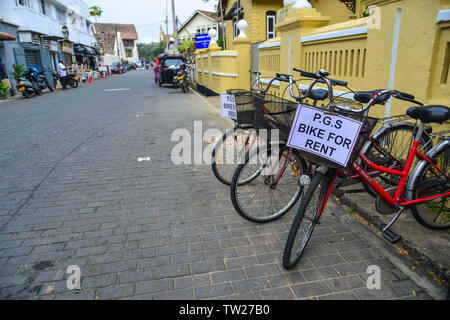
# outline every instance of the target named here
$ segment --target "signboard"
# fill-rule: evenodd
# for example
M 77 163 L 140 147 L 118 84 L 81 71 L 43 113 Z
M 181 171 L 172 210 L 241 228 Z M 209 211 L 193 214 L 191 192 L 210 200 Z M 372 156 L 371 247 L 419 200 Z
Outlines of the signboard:
M 211 40 L 210 36 L 208 34 L 205 34 L 201 35 L 197 35 L 195 36 L 196 46 L 197 49 L 204 49 L 208 48 Z
M 72 43 L 66 42 L 61 42 L 61 46 L 62 52 L 72 54 L 73 52 L 73 50 Z
M 237 113 L 235 95 L 221 94 L 221 103 L 222 117 L 231 119 L 236 120 L 237 120 Z
M 50 41 L 49 44 L 49 50 L 54 52 L 58 52 L 58 42 L 56 41 Z
M 347 167 L 349 160 L 362 127 L 362 123 L 352 119 L 341 116 L 328 114 L 326 110 L 322 110 L 304 105 L 300 105 L 297 111 L 288 141 L 288 146 L 316 155 L 338 164 L 343 167 Z
M 19 42 L 24 43 L 31 43 L 32 41 L 32 33 L 30 32 L 21 32 L 19 33 L 18 34 L 19 38 Z

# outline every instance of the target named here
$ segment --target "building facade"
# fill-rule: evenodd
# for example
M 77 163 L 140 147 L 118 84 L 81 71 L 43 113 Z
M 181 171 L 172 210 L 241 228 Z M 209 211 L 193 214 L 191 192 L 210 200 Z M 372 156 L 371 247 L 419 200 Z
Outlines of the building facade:
M 130 24 L 95 23 L 94 27 L 94 31 L 104 51 L 104 66 L 111 66 L 114 62 L 127 61 L 131 63 L 135 63 L 139 61 L 139 57 L 137 45 L 138 35 L 135 26 Z
M 195 39 L 196 35 L 204 34 L 208 34 L 210 29 L 215 29 L 217 32 L 216 41 L 220 39 L 221 33 L 221 18 L 215 13 L 206 11 L 196 10 L 187 20 L 181 27 L 178 31 L 178 35 L 180 42 L 185 41 L 189 39 Z
M 67 66 L 76 62 L 88 64 L 90 68 L 96 69 L 98 52 L 94 48 L 97 42 L 92 32 L 92 24 L 89 13 L 88 5 L 83 0 L 1 0 L 0 5 L 0 31 L 8 33 L 16 37 L 15 41 L 0 42 L 0 56 L 4 62 L 10 75 L 14 64 L 19 65 L 32 66 L 39 70 L 45 69 L 50 70 L 56 70 L 59 58 L 63 60 Z M 48 78 L 52 82 L 52 77 L 47 73 Z

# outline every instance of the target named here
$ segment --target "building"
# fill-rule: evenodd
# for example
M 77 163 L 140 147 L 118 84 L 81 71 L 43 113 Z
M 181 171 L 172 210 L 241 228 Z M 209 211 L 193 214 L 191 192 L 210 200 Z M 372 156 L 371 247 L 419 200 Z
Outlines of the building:
M 221 25 L 221 18 L 214 12 L 210 12 L 206 11 L 196 10 L 184 23 L 178 30 L 178 37 L 181 42 L 190 39 L 195 39 L 196 35 L 204 34 L 208 34 L 210 29 L 214 29 L 218 31 L 215 40 L 217 41 L 222 36 Z
M 87 62 L 91 68 L 96 68 L 98 52 L 94 48 L 97 42 L 91 30 L 92 23 L 89 13 L 88 5 L 83 0 L 1 0 L 0 5 L 0 31 L 16 36 L 16 41 L 0 42 L 0 56 L 6 65 L 9 73 L 11 73 L 13 64 L 31 66 L 41 69 L 45 67 L 50 70 L 56 70 L 58 60 L 62 59 L 67 66 L 77 62 Z M 53 77 L 48 76 L 51 82 Z
M 132 24 L 95 23 L 94 27 L 94 31 L 100 42 L 104 51 L 104 65 L 111 66 L 114 62 L 125 61 L 136 63 L 139 59 L 138 50 L 137 46 L 138 34 L 134 25 Z

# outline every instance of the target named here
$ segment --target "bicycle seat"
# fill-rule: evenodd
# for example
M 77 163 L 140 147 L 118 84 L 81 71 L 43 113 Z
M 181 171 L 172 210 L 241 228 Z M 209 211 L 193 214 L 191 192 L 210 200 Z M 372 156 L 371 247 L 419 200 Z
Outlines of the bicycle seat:
M 412 119 L 420 120 L 424 123 L 439 123 L 441 124 L 446 121 L 450 119 L 450 108 L 445 106 L 433 105 L 435 106 L 413 107 L 408 109 L 407 113 Z
M 326 100 L 328 97 L 328 90 L 322 89 L 313 89 L 309 95 L 308 98 L 318 101 Z M 304 96 L 307 92 L 307 90 L 303 90 L 302 93 Z
M 381 91 L 376 90 L 374 91 L 362 91 L 356 92 L 354 96 L 354 100 L 355 100 L 362 103 L 369 103 L 374 95 L 380 92 Z M 381 104 L 385 102 L 390 98 L 390 94 L 383 94 L 378 97 L 374 104 Z

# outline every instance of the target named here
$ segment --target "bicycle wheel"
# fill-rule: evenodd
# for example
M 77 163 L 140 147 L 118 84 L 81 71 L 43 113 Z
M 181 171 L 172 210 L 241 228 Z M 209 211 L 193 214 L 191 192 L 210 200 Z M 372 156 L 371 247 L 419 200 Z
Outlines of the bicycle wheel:
M 301 195 L 303 190 L 298 183 L 298 179 L 307 169 L 306 162 L 300 158 L 295 150 L 292 151 L 284 145 L 280 147 L 276 145 L 264 146 L 253 152 L 245 157 L 245 163 L 238 166 L 232 180 L 230 193 L 233 205 L 237 213 L 245 219 L 251 222 L 258 223 L 267 223 L 279 219 L 288 212 L 297 202 Z
M 325 208 L 335 175 L 334 171 L 325 175 L 321 173 L 317 172 L 314 176 L 305 194 L 289 232 L 283 255 L 283 267 L 288 270 L 294 268 L 300 259 L 306 247 L 309 242 L 316 225 L 318 223 L 322 213 Z
M 212 153 L 212 169 L 214 174 L 219 181 L 224 184 L 230 186 L 234 174 L 238 166 L 243 161 L 241 161 L 248 152 L 252 142 L 255 138 L 255 133 L 249 130 L 245 130 L 238 128 L 234 128 L 225 133 L 223 137 L 218 141 Z
M 402 123 L 398 125 L 395 124 L 378 134 L 377 133 L 372 137 L 380 146 L 386 150 L 388 154 L 393 156 L 393 158 L 386 156 L 374 142 L 370 141 L 364 148 L 362 152 L 374 163 L 383 167 L 395 169 L 399 171 L 403 170 L 405 164 L 417 131 L 415 124 Z M 377 182 L 385 189 L 399 184 L 400 177 L 384 173 L 376 172 Z M 423 148 L 431 147 L 429 134 L 422 134 L 421 144 Z M 364 187 L 368 193 L 374 197 L 378 197 L 379 196 L 369 185 L 362 181 Z M 362 168 L 370 174 L 371 169 L 366 164 L 362 163 Z
M 450 144 L 447 144 L 444 148 L 437 153 L 433 159 L 438 166 L 446 173 L 446 178 L 441 174 L 430 164 L 426 163 L 415 183 L 413 194 L 415 199 L 425 198 L 445 193 L 450 190 L 450 162 Z M 426 228 L 433 230 L 446 230 L 450 228 L 450 201 L 449 197 L 438 198 L 419 204 L 414 205 L 410 209 L 416 221 Z

